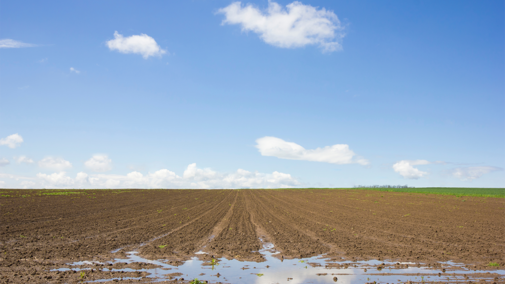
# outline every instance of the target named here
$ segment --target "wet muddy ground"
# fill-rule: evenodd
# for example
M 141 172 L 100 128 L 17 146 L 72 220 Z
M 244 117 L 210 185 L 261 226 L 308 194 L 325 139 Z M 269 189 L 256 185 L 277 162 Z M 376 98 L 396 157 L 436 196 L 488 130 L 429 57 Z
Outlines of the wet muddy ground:
M 59 283 L 97 281 L 151 282 L 155 280 L 179 283 L 197 278 L 211 282 L 234 283 L 327 283 L 337 277 L 339 283 L 453 282 L 482 281 L 502 283 L 505 261 L 505 198 L 464 197 L 357 190 L 297 190 L 85 190 L 67 191 L 31 190 L 1 190 L 0 254 L 0 283 Z

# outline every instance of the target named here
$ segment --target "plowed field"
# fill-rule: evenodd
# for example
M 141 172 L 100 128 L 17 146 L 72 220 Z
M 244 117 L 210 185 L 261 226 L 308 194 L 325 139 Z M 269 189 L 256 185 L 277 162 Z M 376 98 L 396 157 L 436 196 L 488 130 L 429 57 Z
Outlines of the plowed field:
M 263 256 L 258 252 L 264 242 L 271 242 L 280 253 L 279 258 L 301 258 L 324 254 L 334 259 L 361 260 L 373 259 L 406 261 L 435 266 L 440 262 L 449 260 L 466 263 L 471 268 L 486 269 L 491 261 L 503 267 L 505 263 L 505 198 L 464 197 L 357 190 L 297 190 L 85 190 L 65 191 L 43 190 L 3 190 L 1 199 L 0 246 L 0 283 L 57 282 L 79 281 L 79 275 L 71 272 L 63 273 L 49 271 L 62 263 L 81 260 L 105 260 L 121 256 L 125 251 L 137 250 L 143 257 L 151 259 L 168 259 L 174 263 L 184 262 L 199 251 L 208 252 L 200 257 L 209 260 L 214 256 L 262 262 Z M 139 277 L 132 272 L 120 275 Z M 91 271 L 98 275 L 103 272 Z

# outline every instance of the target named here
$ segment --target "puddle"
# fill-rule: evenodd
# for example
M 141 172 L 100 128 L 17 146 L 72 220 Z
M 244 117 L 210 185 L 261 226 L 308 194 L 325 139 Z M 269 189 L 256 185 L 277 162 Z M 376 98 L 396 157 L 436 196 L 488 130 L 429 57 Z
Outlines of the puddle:
M 154 282 L 177 278 L 206 280 L 212 283 L 220 282 L 227 283 L 328 283 L 336 281 L 340 283 L 364 283 L 368 282 L 387 283 L 394 283 L 411 281 L 415 283 L 432 282 L 457 282 L 480 279 L 491 280 L 498 276 L 502 281 L 505 270 L 482 271 L 468 270 L 460 265 L 450 262 L 441 263 L 442 267 L 437 268 L 417 267 L 415 263 L 401 263 L 372 260 L 373 261 L 342 261 L 338 262 L 330 261 L 323 256 L 299 259 L 287 259 L 281 260 L 275 257 L 276 252 L 272 244 L 266 244 L 261 251 L 266 260 L 260 263 L 234 260 L 218 259 L 214 265 L 199 260 L 196 256 L 180 265 L 170 264 L 168 260 L 150 260 L 140 257 L 136 251 L 126 252 L 127 258 L 119 258 L 105 264 L 115 264 L 144 263 L 159 266 L 155 268 L 121 268 L 117 269 L 104 267 L 102 271 L 146 272 L 148 281 Z M 99 262 L 82 261 L 68 264 L 72 266 L 103 264 Z M 68 270 L 85 271 L 92 268 L 61 268 L 56 270 L 63 271 Z M 87 282 L 97 282 L 108 281 L 122 278 L 109 278 Z M 126 277 L 121 279 L 142 279 L 133 277 Z M 205 253 L 200 250 L 197 254 Z

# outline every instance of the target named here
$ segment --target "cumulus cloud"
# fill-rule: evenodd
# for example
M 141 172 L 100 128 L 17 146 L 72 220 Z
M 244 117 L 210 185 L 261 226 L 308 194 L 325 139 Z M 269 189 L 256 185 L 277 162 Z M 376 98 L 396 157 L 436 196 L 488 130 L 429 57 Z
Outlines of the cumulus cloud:
M 145 60 L 151 56 L 161 56 L 166 53 L 166 50 L 161 49 L 161 48 L 156 42 L 153 38 L 145 34 L 137 35 L 133 35 L 128 37 L 124 37 L 124 36 L 115 31 L 114 35 L 114 39 L 107 41 L 107 45 L 110 50 L 116 51 L 127 54 L 130 53 L 134 53 L 142 55 Z
M 104 172 L 108 171 L 112 169 L 112 161 L 107 155 L 101 154 L 95 154 L 88 160 L 84 163 L 85 167 L 95 172 Z
M 403 160 L 394 164 L 393 167 L 394 171 L 398 173 L 404 177 L 408 179 L 418 179 L 428 174 L 427 172 L 420 171 L 420 170 L 412 166 L 419 165 L 425 165 L 430 164 L 430 162 L 426 160 Z
M 73 73 L 79 74 L 80 72 L 80 71 L 72 67 L 70 67 L 70 72 Z
M 74 178 L 61 171 L 51 174 L 45 174 L 41 173 L 37 174 L 35 178 L 21 177 L 4 174 L 0 174 L 0 178 L 9 178 L 20 182 L 21 187 L 26 188 L 195 188 L 202 189 L 225 188 L 284 188 L 300 186 L 302 184 L 289 174 L 279 172 L 267 173 L 252 172 L 241 169 L 231 173 L 222 173 L 214 171 L 210 169 L 200 169 L 194 164 L 190 164 L 181 177 L 168 169 L 162 169 L 151 173 L 145 174 L 135 171 L 129 173 L 125 175 L 101 174 L 89 174 L 82 172 L 78 173 Z
M 58 171 L 62 171 L 66 169 L 72 168 L 72 164 L 70 162 L 58 157 L 52 157 L 48 156 L 50 157 L 46 157 L 38 162 L 39 167 L 46 169 Z
M 302 47 L 308 45 L 317 45 L 327 52 L 337 51 L 342 48 L 340 43 L 345 34 L 338 18 L 336 14 L 323 8 L 319 9 L 309 5 L 305 5 L 297 1 L 287 5 L 286 8 L 270 0 L 266 11 L 262 11 L 250 4 L 243 6 L 240 2 L 235 2 L 224 8 L 219 9 L 217 13 L 224 14 L 225 18 L 221 24 L 236 24 L 240 25 L 243 31 L 251 31 L 257 34 L 265 42 L 274 46 L 285 48 L 291 48 Z
M 76 182 L 79 184 L 89 184 L 89 178 L 88 174 L 87 174 L 83 172 L 79 172 L 76 177 Z
M 296 143 L 284 141 L 283 139 L 267 136 L 256 140 L 257 146 L 262 156 L 271 156 L 283 159 L 300 160 L 323 162 L 337 164 L 350 164 L 355 163 L 363 165 L 370 164 L 366 159 L 360 157 L 356 157 L 355 153 L 349 149 L 349 146 L 345 144 L 338 144 L 331 146 L 326 146 L 322 148 L 310 149 L 306 149 Z
M 75 183 L 74 179 L 70 178 L 71 177 L 66 176 L 66 173 L 62 171 L 62 172 L 50 174 L 43 174 L 41 173 L 37 174 L 37 177 L 42 180 L 42 181 L 55 187 L 65 187 L 74 185 Z
M 478 166 L 476 167 L 463 167 L 457 168 L 450 170 L 450 174 L 455 177 L 465 181 L 470 181 L 479 178 L 483 175 L 489 173 L 502 170 L 504 169 L 498 167 L 484 166 Z
M 0 39 L 0 48 L 16 48 L 33 47 L 37 45 L 26 43 L 25 43 L 11 39 Z
M 31 159 L 26 156 L 22 155 L 24 156 L 14 157 L 14 161 L 15 159 L 17 163 L 34 164 L 34 160 Z
M 19 146 L 23 141 L 23 139 L 20 135 L 16 133 L 8 136 L 5 138 L 0 139 L 0 145 L 5 145 L 9 147 L 10 148 L 15 148 Z
M 8 159 L 4 158 L 0 158 L 0 167 L 6 166 L 10 164 L 10 161 Z

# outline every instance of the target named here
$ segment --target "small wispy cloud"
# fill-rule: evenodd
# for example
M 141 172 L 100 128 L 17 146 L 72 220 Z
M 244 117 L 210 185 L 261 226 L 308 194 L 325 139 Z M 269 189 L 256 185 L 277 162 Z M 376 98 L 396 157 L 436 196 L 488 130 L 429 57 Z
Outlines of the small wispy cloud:
M 18 161 L 16 162 L 19 163 L 30 164 L 34 164 L 34 160 L 29 158 L 28 157 L 23 155 L 24 156 L 14 157 L 14 160 Z
M 124 36 L 115 31 L 114 35 L 114 39 L 105 42 L 110 50 L 117 51 L 121 53 L 129 54 L 130 53 L 143 55 L 141 56 L 146 59 L 152 56 L 161 56 L 166 53 L 166 50 L 163 50 L 156 42 L 153 38 L 145 34 L 137 35 L 133 35 L 128 37 L 124 37 Z
M 17 133 L 8 136 L 5 138 L 0 139 L 0 145 L 5 145 L 13 149 L 17 147 L 24 141 L 22 137 L 18 134 Z
M 4 158 L 0 158 L 0 167 L 6 166 L 11 163 L 10 162 L 8 159 Z
M 70 72 L 73 73 L 79 74 L 80 72 L 80 71 L 72 67 L 70 67 Z
M 430 164 L 430 162 L 426 160 L 403 160 L 396 163 L 392 166 L 395 172 L 399 173 L 399 174 L 405 178 L 410 179 L 418 179 L 427 175 L 428 173 L 420 170 L 412 166 L 421 165 L 426 165 Z
M 455 168 L 449 171 L 450 174 L 455 177 L 465 181 L 471 181 L 475 179 L 479 178 L 485 174 L 486 174 L 497 171 L 502 171 L 503 169 L 498 167 L 486 166 L 477 166 L 475 167 L 465 167 Z
M 39 167 L 41 168 L 58 171 L 62 171 L 66 169 L 72 168 L 72 164 L 70 162 L 58 157 L 54 157 L 48 156 L 38 162 Z
M 0 39 L 0 48 L 21 48 L 32 47 L 36 46 L 35 44 L 31 44 L 18 41 L 11 39 Z
M 107 155 L 101 154 L 95 154 L 88 160 L 84 163 L 85 167 L 95 172 L 104 172 L 108 171 L 112 169 L 112 161 Z

